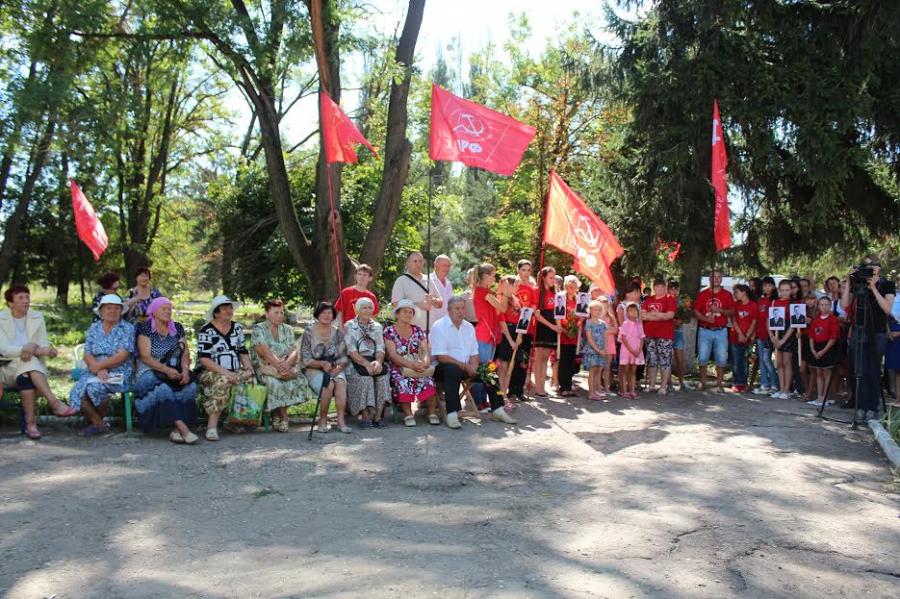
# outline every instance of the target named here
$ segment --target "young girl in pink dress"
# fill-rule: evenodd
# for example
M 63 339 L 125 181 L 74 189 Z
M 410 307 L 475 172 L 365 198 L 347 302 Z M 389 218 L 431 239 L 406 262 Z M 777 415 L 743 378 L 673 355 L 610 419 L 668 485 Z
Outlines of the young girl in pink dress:
M 619 330 L 619 339 L 621 343 L 619 358 L 619 367 L 622 372 L 623 389 L 620 390 L 620 395 L 625 398 L 636 399 L 636 375 L 637 365 L 644 365 L 644 360 L 642 343 L 645 336 L 637 303 L 629 302 L 626 307 L 626 317 Z

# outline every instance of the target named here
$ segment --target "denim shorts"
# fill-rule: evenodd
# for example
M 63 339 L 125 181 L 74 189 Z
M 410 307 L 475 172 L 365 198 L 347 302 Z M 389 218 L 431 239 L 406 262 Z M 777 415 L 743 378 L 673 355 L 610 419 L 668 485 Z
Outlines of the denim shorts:
M 710 360 L 711 354 L 714 359 L 716 366 L 725 368 L 728 364 L 728 332 L 726 328 L 717 329 L 717 330 L 700 327 L 698 337 L 698 362 L 701 366 L 705 366 Z
M 686 346 L 684 332 L 682 328 L 676 328 L 674 332 L 673 349 L 676 350 L 684 350 Z

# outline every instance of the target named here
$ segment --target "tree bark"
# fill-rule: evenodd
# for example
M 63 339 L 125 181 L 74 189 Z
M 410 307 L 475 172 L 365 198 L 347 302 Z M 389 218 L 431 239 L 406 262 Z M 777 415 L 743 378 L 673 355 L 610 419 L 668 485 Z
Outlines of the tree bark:
M 71 199 L 69 192 L 68 179 L 69 162 L 66 152 L 60 156 L 60 170 L 58 199 L 59 203 L 57 221 L 57 232 L 60 245 L 58 254 L 56 258 L 55 284 L 56 288 L 56 303 L 63 307 L 68 307 L 68 294 L 73 272 L 73 256 L 77 248 L 72 248 L 70 241 L 73 237 L 71 233 L 73 219 Z
M 389 105 L 382 180 L 371 226 L 366 236 L 361 253 L 361 260 L 378 272 L 382 266 L 386 249 L 398 215 L 403 191 L 409 171 L 412 144 L 406 137 L 408 121 L 408 98 L 415 47 L 423 17 L 425 0 L 410 0 L 404 27 L 396 49 L 395 61 L 404 68 L 403 79 L 392 81 Z
M 31 172 L 27 175 L 15 209 L 6 224 L 3 243 L 0 249 L 0 284 L 5 283 L 9 274 L 28 209 L 33 193 L 35 185 L 40 176 L 55 132 L 57 116 L 55 112 L 49 117 L 41 137 L 37 142 Z

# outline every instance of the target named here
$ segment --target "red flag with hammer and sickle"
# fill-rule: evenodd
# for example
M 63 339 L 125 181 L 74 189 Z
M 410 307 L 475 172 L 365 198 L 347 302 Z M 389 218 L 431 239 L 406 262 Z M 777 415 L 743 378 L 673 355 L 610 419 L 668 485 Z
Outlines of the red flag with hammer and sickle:
M 512 175 L 519 164 L 526 148 L 536 133 L 536 129 L 513 118 L 457 96 L 433 84 L 430 129 L 430 159 L 435 160 L 457 161 L 470 166 L 480 168 L 505 176 Z
M 547 202 L 544 241 L 573 256 L 575 270 L 587 276 L 605 292 L 610 292 L 616 287 L 609 267 L 613 261 L 625 252 L 610 229 L 558 175 L 555 171 L 551 170 Z

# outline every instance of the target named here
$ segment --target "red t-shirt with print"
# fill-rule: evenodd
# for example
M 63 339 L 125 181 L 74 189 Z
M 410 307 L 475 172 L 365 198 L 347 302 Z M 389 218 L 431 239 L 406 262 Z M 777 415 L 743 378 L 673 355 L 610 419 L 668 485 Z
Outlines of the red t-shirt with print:
M 738 326 L 745 335 L 749 337 L 753 333 L 753 328 L 757 325 L 759 313 L 757 303 L 749 300 L 746 304 L 735 302 L 735 314 L 732 318 L 732 326 L 729 331 L 729 342 L 733 344 L 740 344 L 736 329 L 734 325 Z M 741 344 L 745 345 L 752 343 L 749 339 Z
M 711 288 L 707 288 L 699 293 L 695 302 L 695 310 L 701 313 L 705 314 L 709 313 L 714 306 L 728 310 L 733 309 L 734 305 L 734 299 L 732 294 L 722 289 L 714 293 Z M 699 326 L 706 328 L 721 328 L 726 326 L 728 321 L 728 317 L 721 314 L 717 314 L 713 323 L 703 321 L 699 321 Z
M 674 318 L 660 321 L 650 320 L 643 321 L 643 326 L 646 337 L 651 338 L 674 339 Z M 677 303 L 675 298 L 671 294 L 667 294 L 660 298 L 654 296 L 650 296 L 642 303 L 641 308 L 642 314 L 657 312 L 675 312 L 677 309 Z
M 809 323 L 808 332 L 810 339 L 815 343 L 823 343 L 832 339 L 836 340 L 840 339 L 841 333 L 841 324 L 839 319 L 833 314 L 830 313 L 826 316 L 818 316 Z

